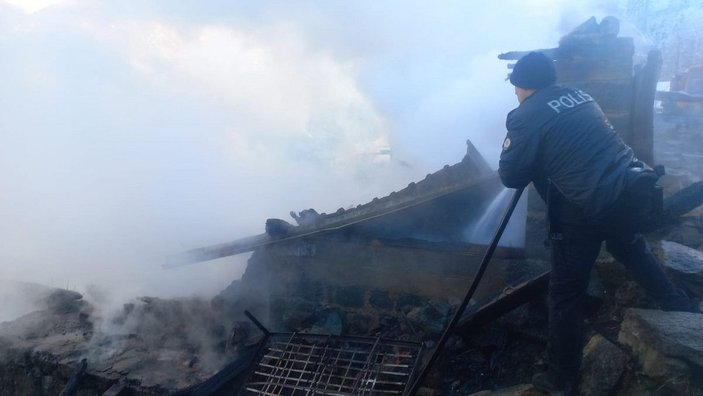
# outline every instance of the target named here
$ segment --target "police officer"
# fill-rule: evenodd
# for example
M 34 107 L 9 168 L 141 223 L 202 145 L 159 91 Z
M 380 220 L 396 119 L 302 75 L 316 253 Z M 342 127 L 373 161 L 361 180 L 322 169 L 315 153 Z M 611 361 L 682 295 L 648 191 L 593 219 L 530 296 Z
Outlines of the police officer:
M 553 61 L 541 52 L 531 52 L 517 62 L 510 77 L 520 106 L 508 113 L 506 124 L 508 130 L 499 163 L 499 174 L 505 187 L 520 188 L 532 182 L 547 205 L 552 264 L 548 298 L 549 314 L 547 372 L 534 375 L 533 384 L 539 389 L 557 394 L 575 394 L 583 344 L 583 306 L 591 270 L 604 240 L 609 252 L 626 267 L 636 281 L 666 310 L 696 311 L 698 306 L 670 283 L 644 240 L 628 217 L 622 215 L 628 206 L 626 190 L 631 182 L 632 169 L 644 166 L 635 157 L 631 148 L 622 141 L 591 96 L 581 90 L 555 85 L 556 75 Z

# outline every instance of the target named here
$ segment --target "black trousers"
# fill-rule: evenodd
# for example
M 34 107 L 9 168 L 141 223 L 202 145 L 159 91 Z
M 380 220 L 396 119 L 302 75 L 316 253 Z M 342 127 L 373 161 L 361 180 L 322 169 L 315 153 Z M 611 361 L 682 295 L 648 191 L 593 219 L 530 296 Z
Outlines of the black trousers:
M 669 281 L 642 235 L 634 233 L 624 233 L 615 226 L 571 225 L 562 223 L 552 229 L 551 239 L 552 253 L 552 269 L 549 286 L 549 330 L 548 363 L 550 370 L 563 380 L 569 382 L 575 382 L 580 368 L 584 334 L 583 317 L 584 303 L 592 267 L 600 251 L 602 242 L 605 241 L 607 249 L 615 258 L 623 264 L 638 284 L 666 310 L 690 310 L 692 301 L 685 294 L 673 286 Z

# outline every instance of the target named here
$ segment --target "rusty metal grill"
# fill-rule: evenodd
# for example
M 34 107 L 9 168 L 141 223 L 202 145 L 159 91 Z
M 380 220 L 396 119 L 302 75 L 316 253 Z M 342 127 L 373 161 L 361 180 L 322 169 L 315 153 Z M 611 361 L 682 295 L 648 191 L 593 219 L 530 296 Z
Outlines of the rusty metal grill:
M 422 344 L 400 341 L 390 341 L 379 338 L 343 337 L 292 333 L 294 334 L 270 334 L 240 394 L 276 396 L 285 395 L 336 395 L 341 396 L 356 395 L 405 395 L 409 390 L 421 350 Z

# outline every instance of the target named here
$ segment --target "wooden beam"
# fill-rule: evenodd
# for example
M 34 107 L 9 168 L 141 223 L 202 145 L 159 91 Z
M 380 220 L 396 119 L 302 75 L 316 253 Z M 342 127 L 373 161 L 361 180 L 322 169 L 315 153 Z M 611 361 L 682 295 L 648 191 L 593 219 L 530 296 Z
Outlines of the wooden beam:
M 629 135 L 623 137 L 625 141 L 634 151 L 636 156 L 641 160 L 651 165 L 654 165 L 653 120 L 653 108 L 656 91 L 656 87 L 658 80 L 662 63 L 661 52 L 654 50 L 649 52 L 647 61 L 643 68 L 636 73 L 634 79 L 634 87 L 632 109 L 631 115 L 632 119 L 632 128 Z
M 469 330 L 486 324 L 502 316 L 516 308 L 528 302 L 546 291 L 548 286 L 550 271 L 546 271 L 536 276 L 525 282 L 505 290 L 499 295 L 479 307 L 475 310 L 465 315 L 458 323 L 456 332 L 460 334 Z
M 60 396 L 71 396 L 75 394 L 82 379 L 85 375 L 87 368 L 87 360 L 84 358 L 78 363 L 74 369 L 68 382 L 60 394 Z

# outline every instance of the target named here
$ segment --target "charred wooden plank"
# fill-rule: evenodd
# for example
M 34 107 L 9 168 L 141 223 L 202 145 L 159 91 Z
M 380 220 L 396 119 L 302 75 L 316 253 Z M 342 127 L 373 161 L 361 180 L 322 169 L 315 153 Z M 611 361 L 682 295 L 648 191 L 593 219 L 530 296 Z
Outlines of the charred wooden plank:
M 549 276 L 551 271 L 546 271 L 536 276 L 525 282 L 505 290 L 500 294 L 478 308 L 474 311 L 467 314 L 460 320 L 457 326 L 457 333 L 461 333 L 488 323 L 500 317 L 518 307 L 528 302 L 546 291 L 548 286 Z
M 469 202 L 480 202 L 468 198 L 478 195 L 485 199 L 494 197 L 502 186 L 495 172 L 476 176 L 475 172 L 481 165 L 473 165 L 464 160 L 452 166 L 446 166 L 440 171 L 426 177 L 423 181 L 411 184 L 405 189 L 356 208 L 337 214 L 326 215 L 322 214 L 319 221 L 311 225 L 292 226 L 287 230 L 287 234 L 275 237 L 266 233 L 225 243 L 195 249 L 167 258 L 164 267 L 169 268 L 233 255 L 255 250 L 262 247 L 307 237 L 316 236 L 353 227 L 361 228 L 380 237 L 385 237 L 385 233 L 398 234 L 399 230 L 411 230 L 421 226 L 430 229 L 423 232 L 442 232 L 450 220 L 456 222 L 462 218 L 444 209 L 442 205 L 460 201 L 464 206 Z M 393 224 L 392 229 L 384 230 L 383 224 Z M 432 217 L 443 214 L 444 218 Z M 410 211 L 415 215 L 407 215 Z
M 124 381 L 121 380 L 116 383 L 112 385 L 109 389 L 102 394 L 102 396 L 121 396 L 127 387 Z
M 234 255 L 251 251 L 274 242 L 278 241 L 267 234 L 260 234 L 254 236 L 243 238 L 233 241 L 190 250 L 173 256 L 167 257 L 164 267 L 171 268 L 194 263 L 211 260 Z
M 208 379 L 200 383 L 174 393 L 174 396 L 208 396 L 214 394 L 232 382 L 237 380 L 241 376 L 248 372 L 252 365 L 255 358 L 263 346 L 263 342 L 258 344 L 250 345 L 242 349 L 237 359 L 228 364 L 218 372 Z
M 485 245 L 465 243 L 437 242 L 414 239 L 397 239 L 369 238 L 365 240 L 370 244 L 378 246 L 387 246 L 418 249 L 433 251 L 439 251 L 447 253 L 475 257 L 480 257 L 484 254 L 486 247 Z M 521 247 L 498 246 L 494 254 L 494 258 L 509 259 L 521 259 L 525 257 L 525 249 Z
M 696 182 L 686 187 L 664 200 L 664 209 L 662 215 L 654 219 L 646 228 L 646 232 L 652 232 L 663 227 L 675 224 L 679 219 L 683 215 L 703 204 L 703 182 Z
M 68 382 L 60 394 L 62 396 L 71 396 L 75 394 L 81 381 L 85 375 L 87 368 L 87 360 L 84 358 L 78 363 L 74 369 Z
M 555 59 L 558 48 L 551 48 L 549 49 L 539 49 L 527 51 L 511 51 L 504 53 L 498 54 L 498 59 L 503 60 L 518 60 L 524 56 L 531 52 L 541 52 L 553 59 Z
M 703 94 L 692 94 L 682 91 L 657 91 L 654 97 L 658 100 L 676 102 L 682 102 L 703 103 Z
M 696 182 L 686 187 L 664 200 L 664 213 L 665 217 L 678 217 L 683 215 L 703 204 L 703 182 Z

